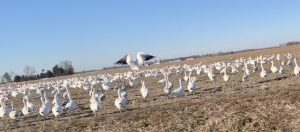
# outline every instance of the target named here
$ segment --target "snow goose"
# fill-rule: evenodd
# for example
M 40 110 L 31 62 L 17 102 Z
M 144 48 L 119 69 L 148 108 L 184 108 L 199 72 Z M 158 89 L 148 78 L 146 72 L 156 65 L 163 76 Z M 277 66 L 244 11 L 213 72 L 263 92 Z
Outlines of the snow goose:
M 101 86 L 103 90 L 108 91 L 112 89 L 113 87 L 111 82 L 107 80 L 106 81 L 105 80 Z
M 23 105 L 24 105 L 22 109 L 22 114 L 25 115 L 29 115 L 30 113 L 29 108 L 28 108 L 25 100 L 27 99 L 23 98 Z
M 250 72 L 248 67 L 248 63 L 245 62 L 244 65 L 244 70 L 247 75 L 250 75 Z
M 213 72 L 212 68 L 209 68 L 207 72 L 207 75 L 212 82 L 215 81 L 215 76 Z
M 249 77 L 244 70 L 244 73 L 242 77 L 242 82 L 244 82 L 248 81 Z
M 127 103 L 127 99 L 122 96 L 121 93 L 121 89 L 119 88 L 117 92 L 118 93 L 118 97 L 115 101 L 115 105 L 120 112 L 122 112 L 122 110 L 124 110 Z
M 177 96 L 184 96 L 184 88 L 182 86 L 182 81 L 183 80 L 179 79 L 179 86 L 180 84 L 179 88 L 178 88 L 173 91 L 172 90 L 172 94 L 176 95 Z
M 189 76 L 188 78 L 187 74 L 185 70 L 184 73 L 185 77 L 184 75 L 184 81 L 186 81 L 186 83 L 189 79 Z
M 44 93 L 46 92 L 42 93 L 41 98 L 42 105 L 40 109 L 39 110 L 39 114 L 44 117 L 48 117 L 46 116 L 50 113 L 51 107 L 51 103 L 48 99 L 46 93 Z
M 138 65 L 144 65 L 144 62 L 152 59 L 156 57 L 155 56 L 143 53 L 144 52 L 138 52 L 137 55 L 137 59 Z
M 267 76 L 267 71 L 264 69 L 263 64 L 261 61 L 261 68 L 260 77 L 262 78 L 266 78 Z
M 295 67 L 294 68 L 294 75 L 297 76 L 298 75 L 300 71 L 300 67 L 298 65 L 296 58 L 294 58 Z
M 10 110 L 6 105 L 5 101 L 9 100 L 8 99 L 3 97 L 1 97 L 0 102 L 1 105 L 0 110 L 0 118 L 3 118 L 9 114 Z
M 68 88 L 69 87 L 66 87 L 67 93 L 67 97 L 69 101 L 65 106 L 65 109 L 73 111 L 74 110 L 78 108 L 77 104 L 74 102 L 71 96 L 71 94 Z
M 90 101 L 90 108 L 96 115 L 96 111 L 97 113 L 99 111 L 101 107 L 101 103 L 96 97 L 95 93 L 95 89 L 93 87 L 92 94 Z
M 20 92 L 15 90 L 14 90 L 11 94 L 12 97 L 18 97 L 16 96 L 20 94 Z
M 282 74 L 284 70 L 282 65 L 280 65 L 279 68 L 278 73 L 281 74 Z
M 279 69 L 275 66 L 274 65 L 274 61 L 271 61 L 271 69 L 272 73 L 276 73 L 278 70 Z
M 142 81 L 142 86 L 140 90 L 141 94 L 144 99 L 148 96 L 149 92 L 148 88 L 145 86 L 145 81 Z
M 17 119 L 19 119 L 21 115 L 21 112 L 19 110 L 15 110 L 13 104 L 13 102 L 11 102 L 11 112 L 9 113 L 9 117 L 14 120 Z
M 128 64 L 131 68 L 133 71 L 137 71 L 139 70 L 138 65 L 143 65 L 145 61 L 151 60 L 152 59 L 156 57 L 154 56 L 140 52 L 138 53 L 137 54 L 137 60 L 135 61 L 134 62 L 129 54 L 126 55 L 121 59 L 114 64 L 119 64 L 123 65 Z
M 234 74 L 239 72 L 236 68 L 235 66 L 231 66 L 231 73 Z
M 54 105 L 52 109 L 52 112 L 55 117 L 60 116 L 62 113 L 63 115 L 63 107 L 61 105 L 61 98 L 60 100 L 61 96 L 60 93 L 56 93 L 54 96 L 54 101 L 55 101 Z
M 227 75 L 226 67 L 225 65 L 224 76 L 223 74 L 223 79 L 226 83 L 229 79 L 229 75 Z
M 191 71 L 189 74 L 189 79 L 188 86 L 187 87 L 189 92 L 193 93 L 196 89 L 195 81 L 191 78 Z
M 167 73 L 164 74 L 165 78 L 165 82 L 166 84 L 164 88 L 164 92 L 168 94 L 170 94 L 172 90 L 173 86 L 173 85 L 169 80 L 169 74 Z
M 130 78 L 129 79 L 129 84 L 131 88 L 135 88 L 137 84 L 136 82 L 136 78 L 132 77 Z
M 29 94 L 24 97 L 24 98 L 26 101 L 26 105 L 28 108 L 29 112 L 31 112 L 35 111 L 36 107 L 36 106 L 31 100 L 31 95 Z

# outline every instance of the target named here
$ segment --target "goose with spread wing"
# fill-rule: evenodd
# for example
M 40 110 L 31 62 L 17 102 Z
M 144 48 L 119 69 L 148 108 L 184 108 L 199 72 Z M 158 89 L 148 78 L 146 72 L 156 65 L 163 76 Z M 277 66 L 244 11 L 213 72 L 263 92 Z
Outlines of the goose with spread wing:
M 139 70 L 138 66 L 144 65 L 144 62 L 152 59 L 156 57 L 155 56 L 143 53 L 144 52 L 141 52 L 137 53 L 136 61 L 132 60 L 131 56 L 128 54 L 126 55 L 121 59 L 114 64 L 117 64 L 124 65 L 128 64 L 131 68 L 132 70 L 137 71 Z

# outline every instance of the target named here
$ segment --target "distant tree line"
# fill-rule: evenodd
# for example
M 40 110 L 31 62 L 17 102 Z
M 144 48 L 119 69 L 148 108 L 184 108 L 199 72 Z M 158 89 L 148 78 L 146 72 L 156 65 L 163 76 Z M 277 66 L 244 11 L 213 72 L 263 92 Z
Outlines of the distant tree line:
M 123 68 L 128 67 L 130 66 L 124 65 L 122 66 L 113 66 L 107 67 L 103 67 L 102 70 L 109 70 Z
M 74 73 L 74 69 L 71 61 L 63 61 L 56 65 L 51 70 L 44 71 L 46 70 L 42 69 L 41 73 L 36 74 L 35 67 L 25 66 L 23 73 L 24 71 L 24 75 L 15 75 L 12 71 L 11 73 L 5 72 L 1 79 L 1 81 L 2 83 L 14 81 L 15 82 L 21 82 L 25 81 L 36 80 L 46 78 L 56 77 L 60 76 L 73 75 Z
M 282 44 L 278 45 L 281 46 L 287 46 L 300 45 L 300 42 L 298 41 L 292 41 L 294 42 L 289 42 Z

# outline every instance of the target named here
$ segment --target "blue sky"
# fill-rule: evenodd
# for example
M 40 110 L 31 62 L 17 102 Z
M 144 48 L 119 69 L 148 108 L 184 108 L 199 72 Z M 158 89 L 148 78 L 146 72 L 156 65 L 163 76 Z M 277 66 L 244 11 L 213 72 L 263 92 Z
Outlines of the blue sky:
M 268 47 L 289 41 L 293 41 L 300 40 L 300 13 L 300 1 L 296 0 L 225 0 L 189 0 L 187 1 L 179 0 L 95 0 L 81 1 L 69 0 L 42 0 L 11 0 L 0 2 L 0 59 L 2 60 L 0 64 L 0 75 L 7 71 L 13 71 L 19 74 L 23 74 L 23 69 L 26 64 L 35 67 L 39 73 L 42 68 L 50 69 L 56 64 L 63 60 L 71 60 L 74 66 L 77 71 L 96 69 L 111 65 L 126 53 L 134 54 L 139 51 L 153 54 L 161 58 L 169 58 L 190 55 L 201 54 L 221 51 L 238 50 L 248 48 Z

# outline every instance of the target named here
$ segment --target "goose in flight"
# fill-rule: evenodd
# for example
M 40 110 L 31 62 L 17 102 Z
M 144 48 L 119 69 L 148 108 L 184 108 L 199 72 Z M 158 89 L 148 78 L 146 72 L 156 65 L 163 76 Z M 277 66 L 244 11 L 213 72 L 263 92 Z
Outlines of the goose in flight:
M 128 54 L 126 55 L 121 59 L 114 64 L 117 64 L 124 65 L 128 64 L 131 68 L 132 70 L 137 71 L 139 70 L 138 66 L 144 65 L 144 62 L 152 59 L 156 57 L 148 54 L 142 53 L 144 52 L 140 52 L 138 53 L 137 54 L 136 61 L 132 60 L 131 56 Z

